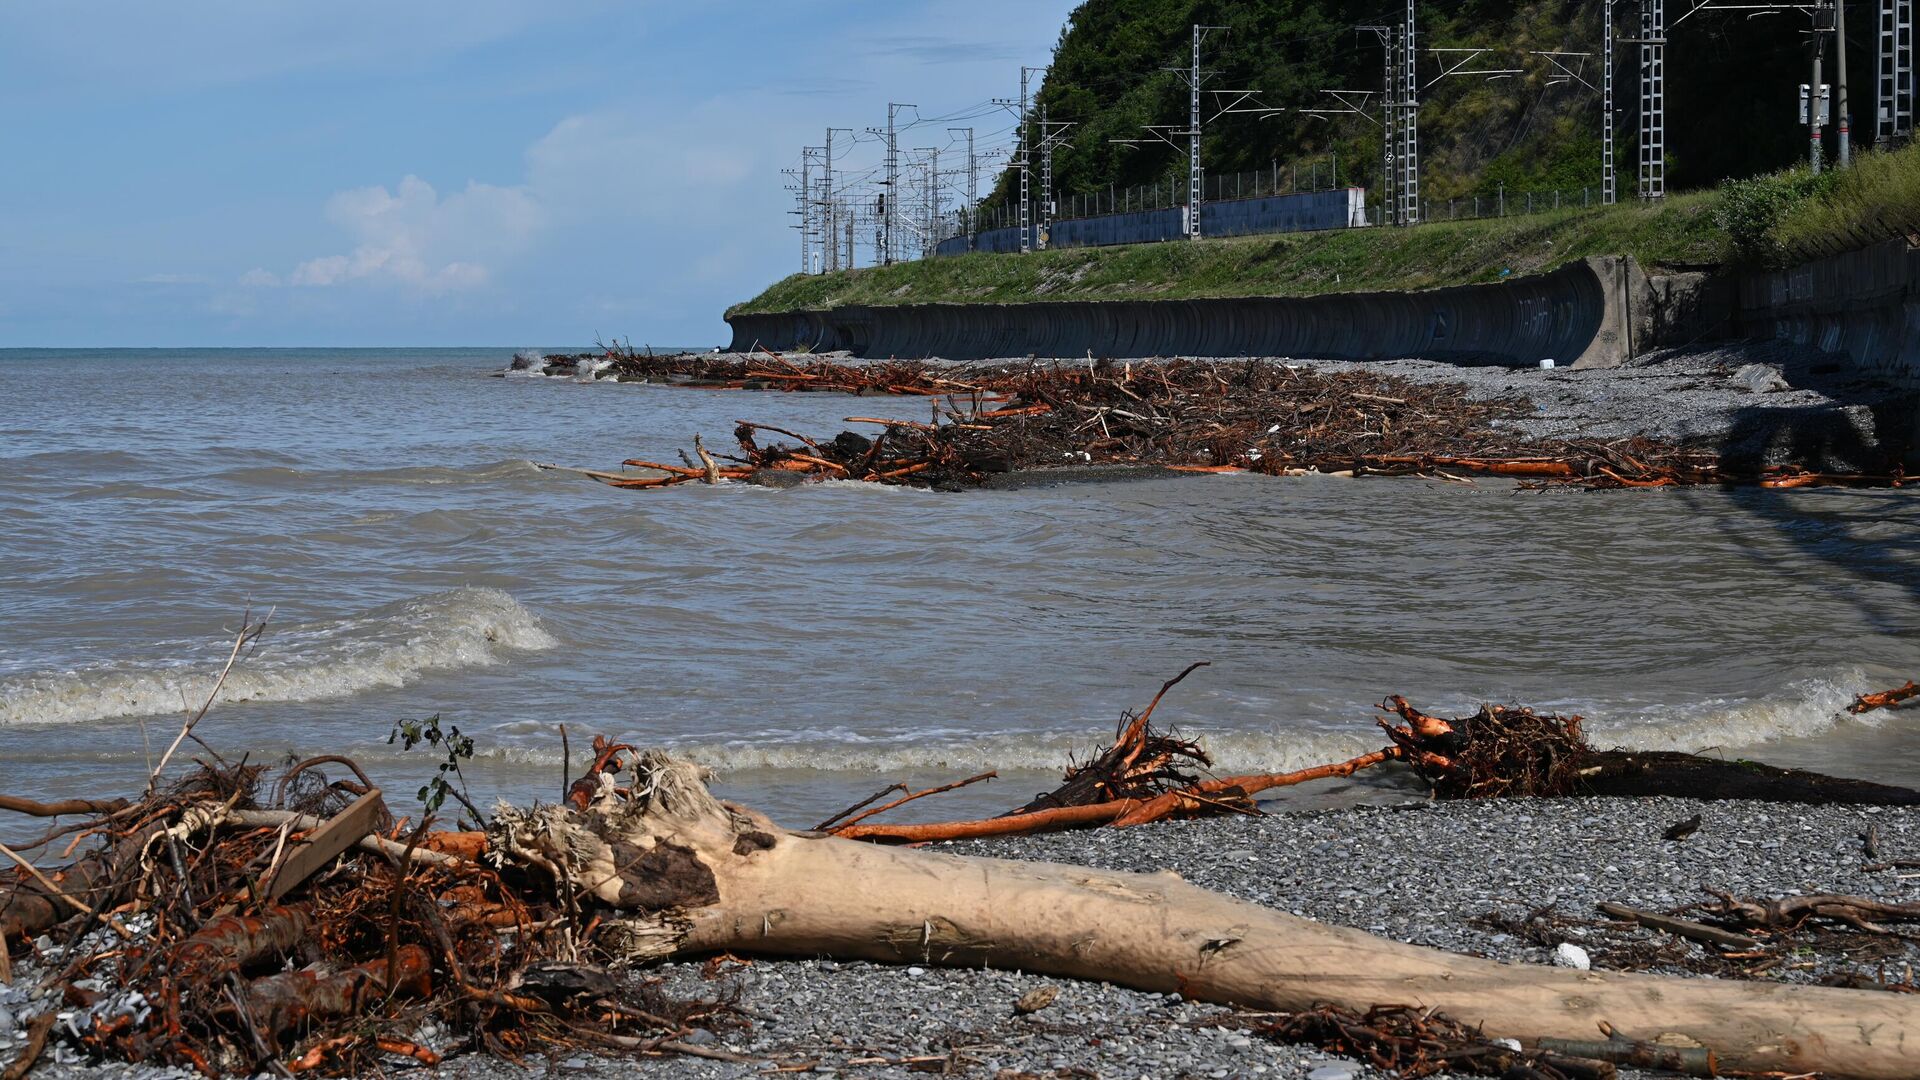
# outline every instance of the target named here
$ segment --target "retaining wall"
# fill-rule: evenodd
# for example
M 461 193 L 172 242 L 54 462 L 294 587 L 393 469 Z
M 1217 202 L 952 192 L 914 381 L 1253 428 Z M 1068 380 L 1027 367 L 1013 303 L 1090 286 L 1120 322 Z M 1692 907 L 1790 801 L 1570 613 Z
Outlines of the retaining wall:
M 1426 291 L 1334 294 L 1321 297 L 856 306 L 814 311 L 730 315 L 735 352 L 762 346 L 778 350 L 849 351 L 858 356 L 973 360 L 1012 356 L 1140 358 L 1158 356 L 1275 356 L 1361 360 L 1408 357 L 1531 366 L 1546 358 L 1581 367 L 1615 366 L 1630 356 L 1638 344 L 1629 290 L 1637 275 L 1630 260 L 1609 257 L 1585 260 L 1549 273 L 1505 282 Z
M 1920 389 L 1920 246 L 1897 240 L 1822 259 L 1783 271 L 1750 275 L 1740 281 L 1735 323 L 1739 335 L 1790 341 L 1845 358 L 1855 369 L 1911 388 Z
M 1335 190 L 1201 203 L 1202 235 L 1213 237 L 1336 229 L 1365 224 L 1364 188 L 1344 188 Z M 1055 221 L 1046 234 L 1049 249 L 1161 242 L 1184 237 L 1184 207 L 1175 207 Z M 965 236 L 949 238 L 936 246 L 936 255 L 947 256 L 975 252 L 1009 253 L 1021 250 L 1019 226 L 983 231 L 974 237 L 971 249 Z

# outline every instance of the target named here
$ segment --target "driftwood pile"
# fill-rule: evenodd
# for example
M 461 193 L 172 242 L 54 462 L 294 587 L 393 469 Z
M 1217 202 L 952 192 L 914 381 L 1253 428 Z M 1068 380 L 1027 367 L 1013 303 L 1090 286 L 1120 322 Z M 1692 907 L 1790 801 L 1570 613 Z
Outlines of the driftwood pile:
M 96 851 L 55 874 L 23 869 L 0 881 L 0 938 L 11 951 L 28 945 L 63 989 L 78 1047 L 104 1058 L 188 1067 L 208 1076 L 287 1072 L 362 1073 L 384 1055 L 437 1065 L 441 1053 L 414 1039 L 424 1025 L 462 1033 L 465 1046 L 514 1060 L 531 1052 L 581 1048 L 730 1057 L 677 1041 L 696 1027 L 737 1022 L 725 1004 L 677 1002 L 644 985 L 618 987 L 603 969 L 581 962 L 592 950 L 573 898 L 522 866 L 483 861 L 484 837 L 394 821 L 379 792 L 349 760 L 330 756 L 271 770 L 255 765 L 204 764 L 184 780 L 132 802 L 46 805 L 10 798 L 6 808 L 39 816 L 80 811 L 94 815 L 22 848 L 30 852 L 66 834 L 97 841 Z
M 989 774 L 915 793 L 845 821 L 840 814 L 817 827 L 838 836 L 882 843 L 915 843 L 1027 834 L 1104 825 L 1126 827 L 1179 817 L 1224 813 L 1256 813 L 1251 797 L 1261 791 L 1352 774 L 1392 762 L 1404 763 L 1441 798 L 1550 797 L 1577 795 L 1655 795 L 1908 805 L 1920 803 L 1920 793 L 1908 789 L 1680 753 L 1639 753 L 1594 748 L 1584 737 L 1581 717 L 1538 713 L 1524 706 L 1485 705 L 1473 716 L 1451 719 L 1425 714 L 1397 694 L 1377 706 L 1393 718 L 1375 717 L 1390 745 L 1348 760 L 1289 772 L 1200 778 L 1211 763 L 1201 746 L 1155 729 L 1149 721 L 1169 690 L 1205 664 L 1201 662 L 1167 682 L 1142 714 L 1123 716 L 1112 743 L 1087 762 L 1070 767 L 1060 787 L 998 817 L 961 821 L 891 824 L 867 820 L 907 802 L 985 779 Z
M 771 482 L 837 479 L 956 489 L 982 484 L 995 474 L 1098 465 L 1208 472 L 1419 476 L 1463 480 L 1474 475 L 1516 477 L 1529 484 L 1612 488 L 1739 484 L 1778 488 L 1899 485 L 1905 481 L 1895 460 L 1873 474 L 1833 474 L 1797 467 L 1723 461 L 1712 449 L 1633 438 L 1615 440 L 1527 439 L 1510 424 L 1536 412 L 1524 398 L 1474 399 L 1462 384 L 1416 382 L 1360 369 L 1335 370 L 1262 361 L 1161 360 L 1132 362 L 1038 363 L 959 368 L 931 362 L 840 363 L 822 359 L 796 362 L 769 352 L 751 358 L 689 354 L 657 358 L 619 354 L 611 361 L 622 376 L 696 388 L 809 390 L 916 397 L 932 402 L 927 417 L 848 416 L 868 430 L 816 437 L 742 421 L 735 430 L 738 452 L 710 453 L 700 444 L 678 464 L 629 459 L 629 472 L 574 470 L 620 488 L 648 488 L 728 480 Z
M 991 963 L 1262 1009 L 1269 1034 L 1344 1050 L 1415 1077 L 1444 1068 L 1508 1075 L 1597 1078 L 1651 1050 L 1624 1037 L 1593 1042 L 1596 1019 L 1668 1048 L 1691 1045 L 1733 1069 L 1879 1078 L 1911 1075 L 1892 1032 L 1920 1033 L 1920 996 L 1508 967 L 1329 928 L 1197 889 L 1167 875 L 1134 875 L 910 851 L 902 842 L 1141 822 L 1206 813 L 1258 813 L 1251 796 L 1264 789 L 1401 760 L 1445 798 L 1561 794 L 1584 790 L 1597 774 L 1577 720 L 1500 707 L 1448 721 L 1390 697 L 1379 721 L 1391 745 L 1352 761 L 1284 774 L 1208 778 L 1205 750 L 1150 721 L 1187 669 L 1120 725 L 1112 744 L 1068 772 L 1061 786 L 996 819 L 931 825 L 881 825 L 865 817 L 987 776 L 844 812 L 811 833 L 789 832 L 747 809 L 713 800 L 695 767 L 596 738 L 592 766 L 551 805 L 500 808 L 476 831 L 436 831 L 430 817 L 398 821 L 354 762 L 330 755 L 273 768 L 215 760 L 132 801 L 0 799 L 0 811 L 74 819 L 5 854 L 18 866 L 0 879 L 0 982 L 21 971 L 64 993 L 64 1043 L 101 1059 L 181 1065 L 211 1077 L 277 1071 L 347 1075 L 474 1050 L 516 1061 L 530 1054 L 573 1051 L 743 1059 L 687 1039 L 696 1030 L 750 1027 L 754 1015 L 723 1000 L 678 1001 L 624 968 L 666 958 L 761 953 L 971 966 Z M 1612 916 L 1738 950 L 1822 924 L 1879 935 L 1888 923 L 1920 920 L 1920 908 L 1850 897 L 1722 898 L 1693 920 L 1629 911 Z M 17 1080 L 44 1051 L 54 1021 L 46 1012 L 6 1077 Z

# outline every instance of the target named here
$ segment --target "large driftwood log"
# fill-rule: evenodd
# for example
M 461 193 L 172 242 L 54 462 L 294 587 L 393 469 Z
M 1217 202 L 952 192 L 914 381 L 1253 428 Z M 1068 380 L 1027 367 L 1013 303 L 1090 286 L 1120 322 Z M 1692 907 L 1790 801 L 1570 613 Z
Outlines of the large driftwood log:
M 885 847 L 783 830 L 761 815 L 712 798 L 696 768 L 650 752 L 639 762 L 631 799 L 615 792 L 609 776 L 585 812 L 559 807 L 500 814 L 490 843 L 495 856 L 539 866 L 599 903 L 625 913 L 610 930 L 635 960 L 720 951 L 862 958 L 886 962 L 1018 968 L 1263 1009 L 1300 1010 L 1330 1003 L 1361 1011 L 1380 1003 L 1434 1008 L 1497 1037 L 1593 1039 L 1603 1023 L 1630 1038 L 1678 1046 L 1705 1046 L 1732 1070 L 1811 1072 L 1869 1080 L 1909 1079 L 1920 1050 L 1920 999 L 1904 995 L 1781 984 L 1687 979 L 1512 965 L 1448 954 L 1294 917 L 1187 885 L 1174 873 L 1144 875 Z

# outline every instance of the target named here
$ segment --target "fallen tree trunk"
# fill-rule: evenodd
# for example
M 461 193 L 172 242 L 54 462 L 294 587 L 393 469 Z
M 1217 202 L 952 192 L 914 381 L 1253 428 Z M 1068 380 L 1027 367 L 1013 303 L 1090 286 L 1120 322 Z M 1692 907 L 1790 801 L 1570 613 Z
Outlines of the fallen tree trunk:
M 0 795 L 0 809 L 37 817 L 50 817 L 86 814 L 113 813 L 129 805 L 126 799 L 101 800 L 76 798 L 49 802 L 43 802 L 14 796 Z
M 1362 1011 L 1382 1003 L 1417 1005 L 1533 1046 L 1543 1039 L 1593 1039 L 1603 1022 L 1626 1037 L 1671 1046 L 1709 1048 L 1728 1069 L 1824 1073 L 1863 1080 L 1907 1079 L 1920 1041 L 1920 1000 L 1902 995 L 1764 983 L 1742 983 L 1519 966 L 1452 955 L 1290 916 L 1190 886 L 1173 874 L 1139 875 L 1059 865 L 946 855 L 785 831 L 758 814 L 713 799 L 696 768 L 653 751 L 640 761 L 631 799 L 608 794 L 582 812 L 555 806 L 500 813 L 489 846 L 499 856 L 542 868 L 624 915 L 603 925 L 597 940 L 636 959 L 730 951 L 1010 968 L 1097 980 L 1254 1008 L 1294 1011 L 1329 1004 Z
M 89 856 L 51 877 L 59 892 L 51 892 L 39 881 L 24 873 L 0 884 L 0 948 L 9 940 L 37 936 L 77 913 L 68 900 L 102 908 L 110 907 L 114 892 L 136 871 L 136 863 L 145 846 L 165 830 L 165 823 L 150 823 L 105 849 Z
M 1725 760 L 1669 751 L 1611 751 L 1588 751 L 1579 757 L 1576 794 L 1611 797 L 1667 796 L 1711 800 L 1754 800 L 1821 805 L 1850 804 L 1905 806 L 1920 805 L 1920 790 L 1773 766 L 1747 760 Z

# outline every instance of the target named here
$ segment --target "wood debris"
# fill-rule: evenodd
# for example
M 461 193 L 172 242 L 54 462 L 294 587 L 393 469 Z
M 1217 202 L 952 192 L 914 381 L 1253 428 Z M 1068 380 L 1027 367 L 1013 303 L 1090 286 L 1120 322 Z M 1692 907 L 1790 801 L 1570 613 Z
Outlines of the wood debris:
M 918 397 L 932 403 L 927 419 L 850 416 L 847 422 L 879 426 L 879 433 L 812 437 L 741 420 L 735 431 L 739 453 L 682 455 L 683 464 L 629 459 L 626 472 L 572 469 L 614 487 L 642 489 L 743 480 L 765 483 L 834 479 L 956 489 L 980 485 L 996 474 L 1091 466 L 1292 475 L 1309 472 L 1347 476 L 1514 477 L 1531 486 L 1568 485 L 1597 489 L 1722 484 L 1786 489 L 1819 486 L 1900 486 L 1906 479 L 1894 457 L 1863 473 L 1831 473 L 1793 463 L 1768 464 L 1723 459 L 1710 445 L 1647 439 L 1527 438 L 1516 424 L 1537 412 L 1525 398 L 1475 399 L 1462 384 L 1415 381 L 1362 369 L 1333 369 L 1273 362 L 1176 359 L 1118 363 L 1106 360 L 959 367 L 928 361 L 845 363 L 821 358 L 798 362 L 764 351 L 749 358 L 692 354 L 657 357 L 612 355 L 616 376 L 700 388 L 808 390 Z

